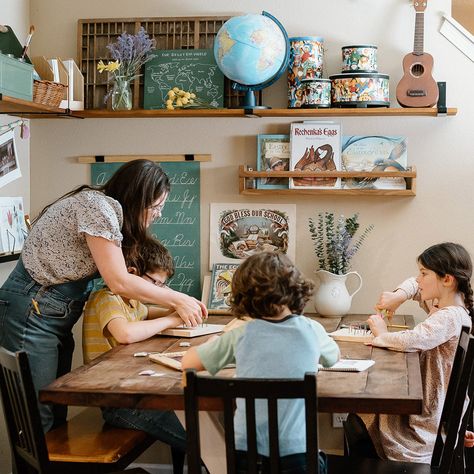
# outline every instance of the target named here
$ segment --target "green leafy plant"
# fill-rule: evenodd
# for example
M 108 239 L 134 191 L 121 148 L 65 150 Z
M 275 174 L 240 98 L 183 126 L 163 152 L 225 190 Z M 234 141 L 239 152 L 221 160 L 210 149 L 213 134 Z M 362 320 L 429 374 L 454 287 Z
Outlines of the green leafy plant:
M 309 228 L 319 266 L 319 269 L 328 271 L 335 274 L 341 275 L 347 273 L 351 267 L 351 260 L 361 247 L 367 236 L 371 232 L 374 227 L 372 224 L 366 227 L 360 236 L 356 240 L 355 235 L 359 229 L 360 225 L 358 221 L 359 215 L 358 213 L 346 218 L 343 214 L 336 217 L 333 212 L 318 213 L 317 219 L 309 218 Z

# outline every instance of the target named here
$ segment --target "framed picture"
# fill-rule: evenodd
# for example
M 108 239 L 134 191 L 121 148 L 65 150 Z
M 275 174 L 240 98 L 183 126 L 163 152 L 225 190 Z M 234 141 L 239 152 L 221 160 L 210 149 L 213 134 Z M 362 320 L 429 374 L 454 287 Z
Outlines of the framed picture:
M 296 206 L 287 204 L 257 204 L 235 203 L 211 203 L 210 208 L 210 271 L 214 263 L 238 264 L 253 254 L 263 251 L 280 251 L 286 254 L 294 261 L 295 255 Z
M 2 187 L 16 179 L 21 177 L 21 173 L 14 140 L 14 131 L 12 130 L 0 135 L 0 187 Z
M 24 212 L 23 201 L 22 197 L 0 197 L 0 254 L 12 254 L 21 252 L 25 240 L 27 235 L 27 229 Z
M 233 274 L 240 264 L 216 263 L 213 266 L 209 284 L 208 298 L 206 302 L 208 311 L 215 314 L 230 314 L 230 307 L 231 289 Z
M 290 162 L 290 140 L 289 135 L 283 134 L 259 134 L 257 137 L 257 148 L 258 152 L 257 159 L 257 171 L 288 171 Z M 258 189 L 287 189 L 289 186 L 289 178 L 257 178 L 256 183 Z

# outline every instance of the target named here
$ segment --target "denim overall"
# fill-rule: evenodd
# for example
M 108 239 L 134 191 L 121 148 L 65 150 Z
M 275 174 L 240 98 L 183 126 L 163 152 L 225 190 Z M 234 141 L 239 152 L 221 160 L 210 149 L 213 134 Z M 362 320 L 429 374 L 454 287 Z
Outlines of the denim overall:
M 70 372 L 74 345 L 72 328 L 82 314 L 82 310 L 92 288 L 91 280 L 97 275 L 85 279 L 46 287 L 38 283 L 29 275 L 20 258 L 16 266 L 0 290 L 0 345 L 13 352 L 22 350 L 27 353 L 34 385 L 37 393 L 39 389 L 51 383 L 58 377 Z M 66 420 L 67 406 L 49 405 L 38 403 L 44 431 L 48 431 Z M 37 307 L 33 304 L 33 300 L 37 302 Z

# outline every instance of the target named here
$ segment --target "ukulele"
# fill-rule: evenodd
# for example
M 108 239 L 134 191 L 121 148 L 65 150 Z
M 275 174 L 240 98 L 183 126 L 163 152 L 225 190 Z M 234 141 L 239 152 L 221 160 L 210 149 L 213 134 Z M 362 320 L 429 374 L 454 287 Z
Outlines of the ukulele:
M 406 55 L 403 60 L 403 65 L 404 75 L 397 86 L 396 93 L 396 97 L 399 104 L 404 107 L 431 107 L 437 103 L 439 93 L 437 84 L 432 76 L 433 58 L 430 54 L 423 52 L 424 17 L 424 13 L 427 4 L 427 0 L 414 0 L 413 5 L 416 12 L 415 30 L 414 37 L 414 52 Z

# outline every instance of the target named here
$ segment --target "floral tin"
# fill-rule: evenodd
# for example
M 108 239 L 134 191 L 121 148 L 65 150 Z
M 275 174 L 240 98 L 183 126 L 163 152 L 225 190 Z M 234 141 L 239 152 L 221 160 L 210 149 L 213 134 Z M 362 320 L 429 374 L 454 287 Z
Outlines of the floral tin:
M 315 36 L 307 36 L 305 37 L 295 37 L 289 38 L 290 46 L 290 54 L 288 70 L 288 106 L 292 108 L 302 107 L 302 94 L 301 81 L 309 79 L 321 78 L 323 74 L 323 38 Z
M 302 108 L 323 108 L 330 107 L 331 103 L 331 79 L 307 79 L 302 81 L 302 93 L 303 99 Z
M 355 45 L 351 46 L 342 46 L 342 73 L 353 72 L 377 72 L 377 46 L 371 45 Z
M 330 76 L 332 83 L 332 106 L 337 107 L 372 107 L 383 106 L 390 107 L 389 90 L 389 76 L 385 74 L 363 73 L 356 73 L 352 74 L 346 73 Z

